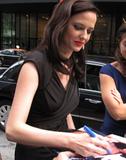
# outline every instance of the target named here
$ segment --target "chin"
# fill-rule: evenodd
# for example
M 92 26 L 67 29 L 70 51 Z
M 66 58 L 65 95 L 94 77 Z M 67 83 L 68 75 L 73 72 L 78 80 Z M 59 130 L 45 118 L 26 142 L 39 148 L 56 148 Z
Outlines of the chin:
M 83 47 L 79 48 L 74 48 L 75 53 L 76 52 L 79 52 L 82 48 Z

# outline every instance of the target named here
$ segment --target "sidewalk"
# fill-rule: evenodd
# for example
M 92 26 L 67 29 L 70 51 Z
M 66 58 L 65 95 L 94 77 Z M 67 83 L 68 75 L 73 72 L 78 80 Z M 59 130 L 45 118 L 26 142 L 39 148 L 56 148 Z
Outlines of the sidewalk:
M 5 136 L 5 133 L 0 131 L 0 153 L 1 155 L 0 160 L 14 160 L 14 153 L 15 143 L 8 141 Z
M 1 153 L 0 154 L 0 160 L 2 160 Z

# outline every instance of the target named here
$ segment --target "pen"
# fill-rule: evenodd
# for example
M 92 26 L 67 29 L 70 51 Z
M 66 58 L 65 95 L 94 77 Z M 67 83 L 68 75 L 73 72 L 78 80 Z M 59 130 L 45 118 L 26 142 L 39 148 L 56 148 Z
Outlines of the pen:
M 96 137 L 96 133 L 90 129 L 90 128 L 85 125 L 84 124 L 83 130 L 84 128 L 84 131 L 90 135 L 92 137 Z
M 85 125 L 84 126 L 83 128 L 84 130 L 88 135 L 92 137 L 96 137 L 96 133 L 90 129 L 90 128 Z M 112 154 L 111 150 L 106 149 L 106 150 L 108 154 Z

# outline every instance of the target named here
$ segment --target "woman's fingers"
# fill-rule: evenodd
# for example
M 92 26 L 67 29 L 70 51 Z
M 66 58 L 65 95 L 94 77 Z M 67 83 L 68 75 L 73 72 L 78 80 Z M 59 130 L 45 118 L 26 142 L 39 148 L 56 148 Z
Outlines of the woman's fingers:
M 102 138 L 102 141 L 101 139 L 96 137 L 97 138 L 93 138 L 89 136 L 84 136 L 82 133 L 81 136 L 83 136 L 84 139 L 82 139 L 75 144 L 75 148 L 74 148 L 76 153 L 81 155 L 84 156 L 92 156 L 103 155 L 108 153 L 107 148 L 110 148 L 110 146 L 108 142 Z
M 112 94 L 114 99 L 118 101 L 120 104 L 122 101 L 122 99 L 120 94 L 117 90 L 113 89 L 111 90 L 111 94 Z
M 95 158 L 95 156 L 107 154 L 107 153 L 106 149 L 100 146 L 102 144 L 100 144 L 95 141 L 96 142 L 90 143 L 89 143 L 85 146 L 84 151 L 84 155 L 82 156 L 94 156 Z

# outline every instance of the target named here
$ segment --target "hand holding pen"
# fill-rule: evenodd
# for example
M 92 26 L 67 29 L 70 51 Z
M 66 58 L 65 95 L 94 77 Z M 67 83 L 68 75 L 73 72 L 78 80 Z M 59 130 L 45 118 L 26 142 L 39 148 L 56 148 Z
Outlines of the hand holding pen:
M 95 132 L 85 125 L 84 126 L 83 128 L 86 133 L 91 137 L 92 137 L 96 138 L 97 136 L 97 134 Z M 105 151 L 106 149 L 107 154 L 112 154 L 112 151 L 111 150 L 106 148 Z
M 84 157 L 88 157 L 92 156 L 94 157 L 101 156 L 107 154 L 108 154 L 107 148 L 111 148 L 110 144 L 105 140 L 104 141 L 104 137 L 100 136 L 103 138 L 98 138 L 101 137 L 96 134 L 96 138 L 92 138 L 90 135 L 85 132 L 84 133 L 84 128 L 82 132 L 82 130 L 75 131 L 72 133 L 67 133 L 68 139 L 67 137 L 68 142 L 71 142 L 69 143 L 68 144 L 68 145 L 71 151 L 75 152 L 78 155 L 80 155 Z
M 112 152 L 106 148 L 110 145 L 109 144 L 108 142 L 104 140 L 104 136 L 103 139 L 98 137 L 101 137 L 89 128 L 86 126 L 83 127 L 83 128 L 83 132 L 82 130 L 75 131 L 74 133 L 68 133 L 70 134 L 66 133 L 68 134 L 68 138 L 70 138 L 70 143 L 68 144 L 70 144 L 69 148 L 71 148 L 71 151 L 75 154 L 75 158 L 74 156 L 70 157 L 68 156 L 71 160 L 76 160 L 74 159 L 80 160 L 78 159 L 83 159 L 83 157 L 87 157 L 86 158 L 86 160 L 91 160 L 91 158 L 96 157 L 102 156 L 106 154 L 110 154 Z M 63 156 L 67 156 L 66 153 L 65 152 L 63 153 L 61 152 L 58 156 L 57 158 L 61 157 L 61 155 Z M 82 157 L 78 157 L 78 155 L 81 155 Z M 85 134 L 84 132 L 85 130 Z M 95 138 L 92 138 L 93 137 Z

